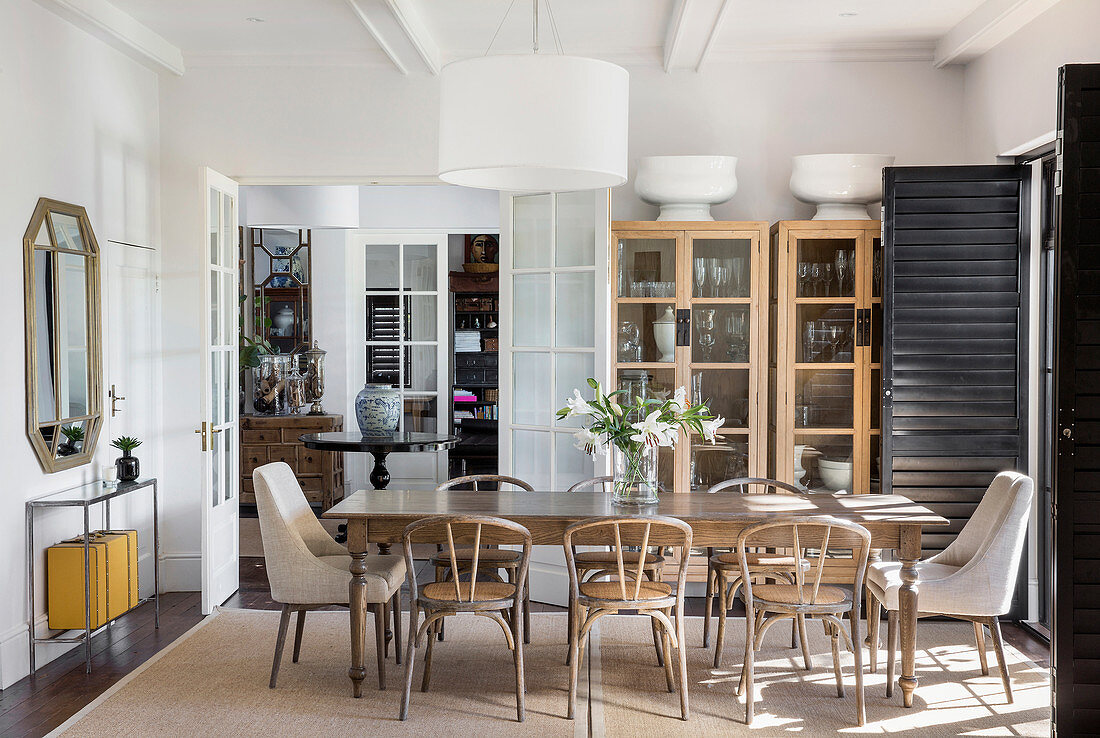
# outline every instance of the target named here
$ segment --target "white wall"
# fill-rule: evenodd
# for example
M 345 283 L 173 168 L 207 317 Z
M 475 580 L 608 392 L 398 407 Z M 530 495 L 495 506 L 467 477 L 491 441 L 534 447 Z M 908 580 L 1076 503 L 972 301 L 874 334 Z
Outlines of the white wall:
M 4 449 L 5 483 L 0 499 L 0 610 L 0 689 L 8 686 L 27 674 L 24 511 L 27 499 L 98 478 L 97 468 L 114 460 L 104 432 L 93 464 L 50 475 L 43 473 L 25 435 L 25 385 L 21 330 L 23 311 L 22 235 L 40 195 L 86 206 L 102 252 L 109 239 L 156 246 L 159 240 L 158 81 L 153 73 L 29 0 L 6 0 L 0 4 L 0 99 L 5 103 L 0 122 L 0 243 L 7 268 L 0 271 L 0 309 L 10 317 L 9 346 L 0 370 L 0 448 Z M 43 545 L 80 533 L 80 515 L 60 512 L 42 515 L 36 528 L 38 591 L 42 593 Z M 39 650 L 40 664 L 59 651 L 48 648 Z M 39 599 L 35 612 L 44 622 L 44 603 Z
M 1100 63 L 1100 3 L 1095 0 L 1062 0 L 1011 37 L 966 67 L 965 80 L 966 126 L 969 134 L 968 153 L 972 162 L 993 162 L 995 157 L 1055 130 L 1057 121 L 1058 67 L 1070 63 Z

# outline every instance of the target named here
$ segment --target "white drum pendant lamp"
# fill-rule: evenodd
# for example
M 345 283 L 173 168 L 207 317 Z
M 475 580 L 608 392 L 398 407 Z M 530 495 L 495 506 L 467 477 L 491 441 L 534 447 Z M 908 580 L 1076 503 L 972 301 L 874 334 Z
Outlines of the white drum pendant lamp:
M 484 56 L 450 63 L 440 71 L 439 177 L 447 183 L 471 187 L 509 191 L 571 191 L 606 188 L 625 183 L 627 176 L 628 95 L 629 75 L 625 69 L 604 61 L 573 56 L 532 54 Z

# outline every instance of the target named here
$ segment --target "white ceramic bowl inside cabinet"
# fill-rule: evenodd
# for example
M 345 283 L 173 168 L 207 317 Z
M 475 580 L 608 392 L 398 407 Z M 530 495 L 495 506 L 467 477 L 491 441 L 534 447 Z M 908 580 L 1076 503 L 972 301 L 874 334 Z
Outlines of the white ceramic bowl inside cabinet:
M 866 206 L 882 199 L 882 169 L 893 164 L 895 156 L 864 154 L 817 154 L 793 157 L 790 188 L 795 197 L 801 201 L 818 205 L 814 220 L 870 220 Z
M 827 488 L 833 491 L 851 491 L 853 462 L 847 461 L 830 461 L 823 457 L 818 460 L 820 477 Z
M 652 156 L 639 159 L 634 185 L 637 196 L 645 202 L 660 206 L 659 221 L 712 221 L 710 206 L 728 201 L 737 192 L 736 166 L 738 158 L 727 156 Z

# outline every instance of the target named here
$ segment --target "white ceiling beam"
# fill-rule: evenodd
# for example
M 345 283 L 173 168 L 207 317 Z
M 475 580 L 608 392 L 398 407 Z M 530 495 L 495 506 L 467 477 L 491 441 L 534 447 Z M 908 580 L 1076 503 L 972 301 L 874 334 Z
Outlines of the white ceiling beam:
M 436 76 L 440 69 L 440 52 L 437 44 L 425 25 L 417 7 L 411 0 L 345 0 L 365 28 L 398 70 L 403 74 L 414 72 L 425 72 Z
M 698 71 L 703 65 L 711 51 L 727 11 L 731 4 L 728 0 L 677 0 L 670 17 L 664 49 L 663 67 L 666 72 L 681 71 Z
M 155 71 L 167 71 L 178 76 L 185 72 L 183 54 L 179 48 L 106 0 L 38 0 L 39 4 L 100 39 Z
M 937 45 L 934 58 L 935 67 L 940 68 L 950 64 L 964 64 L 984 54 L 1024 27 L 1042 13 L 1057 4 L 1061 0 L 986 0 L 942 37 Z

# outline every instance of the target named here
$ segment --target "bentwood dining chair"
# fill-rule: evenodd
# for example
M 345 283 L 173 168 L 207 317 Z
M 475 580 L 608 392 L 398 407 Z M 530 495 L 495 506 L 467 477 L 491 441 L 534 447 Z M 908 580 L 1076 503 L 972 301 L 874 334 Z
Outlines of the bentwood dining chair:
M 724 636 L 727 613 L 734 603 L 733 595 L 741 582 L 739 557 L 735 549 L 719 552 L 717 548 L 707 547 L 707 584 L 704 617 L 703 648 L 708 647 L 714 598 L 719 598 L 718 628 L 713 666 L 719 669 L 724 646 Z M 726 480 L 708 488 L 707 493 L 735 490 L 742 494 L 801 493 L 805 491 L 796 486 L 777 480 L 745 477 Z M 751 552 L 749 556 L 749 567 L 755 576 L 789 583 L 793 581 L 794 557 L 778 554 Z M 804 619 L 800 618 L 792 622 L 792 647 L 794 647 L 798 632 L 805 632 Z M 803 637 L 803 652 L 806 670 L 812 668 L 808 647 Z M 800 566 L 808 567 L 808 562 L 801 561 Z
M 523 480 L 506 475 L 486 474 L 477 474 L 453 478 L 437 486 L 436 491 L 441 492 L 453 489 L 469 489 L 476 492 L 501 489 L 506 485 L 528 492 L 533 492 L 533 487 Z M 484 573 L 503 581 L 498 572 L 504 571 L 509 581 L 514 581 L 520 560 L 520 552 L 490 546 L 482 552 L 481 559 L 485 564 L 496 563 L 496 567 L 485 567 Z M 436 581 L 442 581 L 451 571 L 449 558 L 442 556 L 442 546 L 437 546 L 437 554 L 428 561 L 435 569 Z M 530 643 L 530 632 L 529 592 L 525 590 L 523 594 L 523 615 L 525 622 L 525 643 Z M 455 552 L 460 567 L 468 569 L 472 558 L 472 551 L 468 549 L 460 549 Z M 437 632 L 437 636 L 440 641 L 444 640 L 444 631 L 441 625 Z
M 578 575 L 581 581 L 592 580 L 615 573 L 616 553 L 612 548 L 600 551 L 573 551 Z M 643 573 L 651 581 L 661 581 L 666 560 L 661 547 L 649 547 L 643 566 Z M 569 487 L 566 491 L 570 493 L 582 492 L 599 487 L 606 490 L 613 481 L 612 476 L 601 476 L 582 480 Z M 659 632 L 655 620 L 651 619 L 651 628 L 658 666 L 663 666 L 663 656 Z M 572 653 L 568 650 L 566 663 L 568 664 Z M 572 622 L 571 614 L 568 623 Z
M 402 538 L 411 602 L 404 688 L 400 710 L 400 720 L 407 720 L 416 650 L 426 640 L 421 692 L 427 692 L 429 687 L 434 633 L 446 617 L 464 613 L 488 618 L 500 625 L 513 656 L 518 722 L 525 720 L 523 646 L 524 627 L 520 594 L 525 588 L 532 544 L 531 534 L 526 527 L 501 518 L 467 515 L 440 515 L 421 519 L 405 528 Z M 450 575 L 446 581 L 437 581 L 418 588 L 412 550 L 413 542 L 435 542 L 445 540 L 443 556 L 450 564 Z M 508 545 L 521 544 L 522 548 L 514 582 L 478 581 L 478 574 L 496 568 L 498 561 L 482 559 L 482 554 L 496 549 L 486 546 L 487 539 Z M 470 552 L 471 558 L 468 565 L 458 559 L 459 550 Z M 425 617 L 423 624 L 418 620 L 422 610 Z
M 1013 703 L 1010 679 L 1004 657 L 999 618 L 1010 609 L 1034 495 L 1034 482 L 1030 477 L 1016 472 L 1002 472 L 994 478 L 971 517 L 955 539 L 941 552 L 918 563 L 920 615 L 940 615 L 972 622 L 983 675 L 989 675 L 983 629 L 989 627 L 1007 701 Z M 876 672 L 880 606 L 885 606 L 888 616 L 887 698 L 892 696 L 898 631 L 899 593 L 902 583 L 899 562 L 876 562 L 869 566 L 867 583 L 871 670 Z
M 672 661 L 673 648 L 677 654 L 681 718 L 687 721 L 689 713 L 684 613 L 684 594 L 692 535 L 692 528 L 681 520 L 662 516 L 623 515 L 587 519 L 570 525 L 565 531 L 563 542 L 570 582 L 570 668 L 570 684 L 567 718 L 574 719 L 579 669 L 591 628 L 602 617 L 624 610 L 635 611 L 657 623 L 662 632 L 663 663 L 668 691 L 675 691 Z M 608 581 L 580 581 L 574 554 L 575 540 L 579 537 L 584 545 L 610 545 L 615 555 Z M 675 590 L 664 581 L 650 581 L 644 574 L 648 546 L 653 539 L 678 552 L 679 566 Z
M 258 467 L 253 474 L 254 486 L 267 574 L 272 600 L 283 604 L 269 686 L 275 688 L 291 614 L 297 612 L 297 618 L 293 649 L 293 662 L 298 663 L 307 611 L 331 605 L 348 606 L 351 558 L 346 548 L 335 542 L 314 515 L 291 468 L 282 461 Z M 374 612 L 376 636 L 379 688 L 385 690 L 385 664 L 386 648 L 384 632 L 389 602 L 393 604 L 395 657 L 400 664 L 401 633 L 400 622 L 402 582 L 405 576 L 406 562 L 398 555 L 371 555 L 366 558 L 366 597 Z
M 751 725 L 754 713 L 754 658 L 766 631 L 780 620 L 811 616 L 821 619 L 831 640 L 837 692 L 840 698 L 845 696 L 838 641 L 843 636 L 854 652 L 857 699 L 857 724 L 862 727 L 865 722 L 862 655 L 859 623 L 861 594 L 867 569 L 871 537 L 869 531 L 861 525 L 829 516 L 799 516 L 760 523 L 744 529 L 737 538 L 742 581 L 740 596 L 746 608 L 746 638 L 744 663 L 737 693 L 745 695 L 746 724 Z M 794 583 L 753 584 L 748 554 L 750 550 L 759 547 L 789 548 L 800 558 L 808 558 L 807 549 L 817 550 L 816 564 L 808 571 L 800 567 L 794 568 Z M 825 550 L 851 550 L 852 572 L 851 592 L 844 588 L 821 583 L 826 561 Z M 850 621 L 850 637 L 845 633 L 840 618 L 847 613 Z

